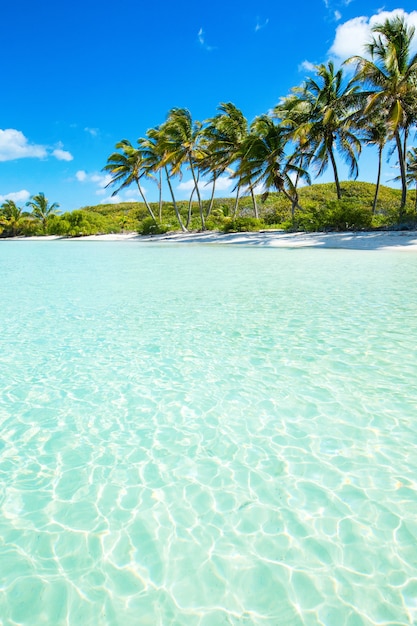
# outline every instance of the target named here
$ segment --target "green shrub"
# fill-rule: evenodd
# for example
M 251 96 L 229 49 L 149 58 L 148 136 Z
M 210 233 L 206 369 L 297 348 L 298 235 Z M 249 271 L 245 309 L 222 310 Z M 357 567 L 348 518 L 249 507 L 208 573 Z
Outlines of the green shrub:
M 225 218 L 223 226 L 223 231 L 227 233 L 230 232 L 240 232 L 257 231 L 264 226 L 264 222 L 258 218 L 250 217 L 242 216 L 244 217 L 230 218 Z
M 149 216 L 144 219 L 140 222 L 138 230 L 139 234 L 144 235 L 154 235 L 163 234 L 167 232 L 170 228 L 170 226 L 166 224 L 159 224 L 155 223 L 153 219 Z
M 215 208 L 211 213 L 205 220 L 206 230 L 222 230 L 226 220 L 227 219 L 224 215 L 222 208 Z
M 372 213 L 370 207 L 365 207 L 352 200 L 343 200 L 337 201 L 329 201 L 323 213 L 323 225 L 325 229 L 329 229 L 341 231 L 352 230 L 359 230 L 370 229 L 372 222 Z
M 44 234 L 41 226 L 38 220 L 29 217 L 21 219 L 21 233 L 25 236 L 35 236 Z
M 51 235 L 66 236 L 68 235 L 71 227 L 70 222 L 62 216 L 54 216 L 48 221 L 47 228 L 47 234 Z

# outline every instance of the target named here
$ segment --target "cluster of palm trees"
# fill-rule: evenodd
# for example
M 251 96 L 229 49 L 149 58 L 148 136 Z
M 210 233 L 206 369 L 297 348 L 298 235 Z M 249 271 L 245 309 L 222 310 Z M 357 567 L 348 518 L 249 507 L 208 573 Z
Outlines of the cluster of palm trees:
M 348 81 L 343 66 L 337 70 L 332 62 L 316 66 L 315 74 L 281 100 L 271 113 L 259 116 L 250 125 L 239 109 L 231 102 L 219 104 L 218 114 L 202 123 L 193 120 L 189 111 L 183 108 L 172 108 L 163 124 L 148 131 L 135 148 L 128 140 L 119 141 L 103 169 L 112 175 L 109 185 L 115 186 L 114 194 L 135 182 L 152 220 L 161 221 L 162 193 L 162 177 L 165 177 L 180 228 L 185 232 L 190 221 L 192 201 L 195 195 L 198 204 L 202 230 L 212 209 L 216 181 L 224 174 L 234 179 L 236 195 L 235 213 L 241 193 L 251 194 L 255 218 L 259 215 L 255 191 L 261 189 L 263 200 L 271 190 L 282 192 L 290 201 L 293 215 L 299 205 L 297 188 L 301 180 L 310 183 L 310 170 L 319 177 L 330 164 L 333 171 L 338 200 L 342 195 L 336 156 L 341 157 L 348 164 L 351 178 L 358 176 L 358 159 L 363 145 L 372 145 L 378 148 L 379 160 L 373 211 L 377 202 L 383 150 L 386 145 L 392 146 L 391 153 L 396 153 L 402 190 L 400 216 L 405 212 L 408 185 L 417 181 L 417 149 L 408 149 L 409 134 L 417 119 L 417 55 L 411 55 L 411 45 L 415 30 L 399 16 L 374 27 L 372 40 L 367 44 L 365 56 L 356 56 L 346 60 L 344 65 L 353 68 L 352 78 Z M 181 174 L 185 167 L 191 172 L 193 183 L 187 220 L 180 214 L 173 190 L 172 178 Z M 159 187 L 159 216 L 155 215 L 144 194 L 142 179 L 153 179 Z M 212 183 L 212 193 L 208 208 L 204 212 L 199 187 L 202 180 Z
M 47 224 L 50 217 L 58 213 L 59 203 L 49 203 L 48 199 L 45 197 L 44 193 L 40 192 L 32 197 L 25 205 L 32 210 L 29 212 L 20 207 L 11 199 L 6 200 L 0 207 L 0 232 L 5 232 L 10 236 L 16 236 L 20 231 L 24 223 L 29 220 L 34 221 L 40 224 L 41 230 L 44 235 L 47 231 Z

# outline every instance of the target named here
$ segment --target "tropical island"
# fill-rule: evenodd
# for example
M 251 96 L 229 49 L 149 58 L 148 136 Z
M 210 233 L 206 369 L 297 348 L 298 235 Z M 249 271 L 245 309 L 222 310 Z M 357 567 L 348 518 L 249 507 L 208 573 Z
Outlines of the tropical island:
M 366 45 L 366 56 L 349 57 L 338 71 L 332 62 L 315 66 L 315 74 L 296 87 L 267 114 L 259 115 L 250 125 L 240 109 L 230 102 L 221 103 L 215 116 L 202 122 L 194 120 L 186 108 L 171 108 L 165 121 L 138 139 L 136 148 L 128 139 L 121 140 L 103 168 L 110 176 L 114 194 L 131 185 L 136 185 L 143 202 L 90 206 L 59 214 L 59 203 L 50 203 L 43 193 L 33 196 L 27 204 L 30 212 L 7 199 L 0 208 L 0 236 L 4 238 L 17 236 L 54 235 L 71 237 L 132 231 L 145 235 L 155 235 L 177 230 L 182 232 L 211 230 L 233 232 L 273 229 L 310 232 L 383 229 L 411 229 L 417 226 L 417 147 L 409 147 L 409 140 L 417 120 L 417 55 L 410 52 L 415 29 L 398 16 L 373 27 L 374 38 Z M 336 155 L 346 162 L 351 179 L 359 176 L 359 157 L 364 146 L 373 146 L 378 152 L 378 166 L 373 183 L 340 181 Z M 380 185 L 384 148 L 397 159 L 399 190 Z M 191 173 L 193 184 L 189 201 L 177 201 L 172 180 L 181 176 L 185 168 Z M 234 181 L 235 197 L 215 199 L 216 184 L 225 175 Z M 159 201 L 154 203 L 147 201 L 142 180 L 152 180 L 159 188 Z M 312 177 L 321 176 L 328 167 L 333 171 L 334 183 L 311 185 Z M 211 198 L 204 202 L 200 192 L 201 184 L 211 185 Z M 163 178 L 169 190 L 170 201 L 162 199 Z

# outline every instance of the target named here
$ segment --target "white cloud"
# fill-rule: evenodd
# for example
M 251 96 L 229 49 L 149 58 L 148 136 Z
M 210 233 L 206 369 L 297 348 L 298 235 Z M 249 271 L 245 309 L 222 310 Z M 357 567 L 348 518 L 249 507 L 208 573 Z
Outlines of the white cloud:
M 87 178 L 88 177 L 87 172 L 86 172 L 83 170 L 78 170 L 75 175 L 76 179 L 80 182 L 84 182 Z
M 259 17 L 257 17 L 255 28 L 255 32 L 257 32 L 267 26 L 269 22 L 269 18 L 267 18 L 262 22 L 261 22 Z
M 334 18 L 336 21 L 340 21 L 341 17 L 342 17 L 341 13 L 337 10 L 335 10 L 334 13 Z
M 24 189 L 16 192 L 11 192 L 7 194 L 3 195 L 0 195 L 0 203 L 2 203 L 6 201 L 7 200 L 11 200 L 18 204 L 18 203 L 22 202 L 26 202 L 30 197 L 30 192 Z
M 235 181 L 234 181 L 228 177 L 223 176 L 217 179 L 215 188 L 216 192 L 229 190 L 232 185 L 235 185 Z M 212 191 L 212 182 L 205 180 L 200 180 L 198 184 L 199 189 L 201 195 L 206 197 L 210 195 Z M 176 189 L 181 192 L 187 192 L 188 196 L 194 188 L 194 182 L 191 178 L 190 180 L 181 182 L 177 185 Z M 194 200 L 198 199 L 194 193 Z
M 417 27 L 417 10 L 407 13 L 402 9 L 396 9 L 392 11 L 381 11 L 375 14 L 370 17 L 362 16 L 354 18 L 342 24 L 337 27 L 334 41 L 329 51 L 331 55 L 339 59 L 344 60 L 355 55 L 364 55 L 364 46 L 373 38 L 372 29 L 375 25 L 383 23 L 387 20 L 397 16 L 405 19 L 408 25 Z M 417 37 L 413 38 L 413 51 L 417 51 Z
M 108 186 L 111 182 L 113 178 L 110 174 L 106 174 L 94 173 L 90 176 L 91 183 L 92 182 L 98 185 L 99 187 L 104 188 Z
M 46 156 L 47 152 L 45 146 L 33 144 L 30 144 L 22 132 L 15 129 L 0 129 L 0 161 L 6 161 L 29 157 L 42 158 Z
M 216 180 L 216 190 L 220 191 L 224 190 L 228 190 L 231 186 L 235 184 L 235 181 L 228 177 L 221 177 Z
M 73 160 L 73 157 L 71 153 L 61 148 L 58 148 L 54 150 L 53 149 L 52 154 L 56 159 L 65 161 L 69 161 Z
M 316 67 L 314 64 L 307 60 L 305 60 L 298 66 L 299 71 L 304 71 L 311 72 L 315 71 L 315 67 Z
M 92 136 L 95 137 L 98 135 L 99 131 L 99 129 L 95 128 L 86 127 L 85 126 L 84 131 L 88 133 Z
M 124 198 L 125 199 L 121 201 L 131 202 L 135 202 L 142 201 L 142 198 L 141 198 L 138 190 L 132 189 L 127 189 L 125 193 Z M 146 196 L 147 190 L 142 185 L 142 190 L 145 196 Z
M 59 160 L 70 161 L 74 159 L 71 153 L 63 149 L 63 144 L 59 142 L 54 150 L 50 147 L 42 145 L 30 143 L 21 131 L 14 129 L 0 129 L 0 161 L 9 161 L 24 158 L 45 158 L 50 155 Z
M 78 170 L 75 175 L 77 180 L 82 183 L 94 183 L 102 189 L 108 185 L 112 181 L 112 176 L 109 174 L 103 174 L 98 172 L 94 172 L 90 174 L 83 170 Z
M 183 191 L 190 194 L 193 190 L 195 186 L 193 179 L 189 179 L 191 180 L 181 182 L 177 185 L 176 189 L 179 191 Z M 198 183 L 198 187 L 201 195 L 208 193 L 211 189 L 211 184 L 204 180 L 200 180 Z
M 135 185 L 122 191 L 114 196 L 110 195 L 111 189 L 106 188 L 108 184 L 112 181 L 112 176 L 107 173 L 94 172 L 90 173 L 84 170 L 78 170 L 75 174 L 75 179 L 82 184 L 91 184 L 95 186 L 95 195 L 100 197 L 99 203 L 102 204 L 126 202 L 136 202 L 141 201 L 138 189 Z M 142 185 L 142 189 L 146 196 L 146 189 Z
M 125 202 L 138 202 L 142 199 L 139 197 L 139 193 L 132 190 L 127 190 L 114 196 L 109 195 L 104 197 L 99 200 L 99 204 L 113 204 Z M 101 195 L 100 190 L 96 192 L 97 195 Z M 105 191 L 103 189 L 102 194 L 104 195 Z
M 195 185 L 193 180 L 191 178 L 190 180 L 183 182 L 182 182 L 177 185 L 177 189 L 181 191 L 189 191 L 191 192 L 193 190 Z M 203 185 L 200 181 L 199 185 L 199 189 L 202 189 Z
M 118 203 L 123 202 L 119 195 L 113 196 L 109 195 L 111 196 L 107 196 L 99 201 L 99 204 L 114 204 Z

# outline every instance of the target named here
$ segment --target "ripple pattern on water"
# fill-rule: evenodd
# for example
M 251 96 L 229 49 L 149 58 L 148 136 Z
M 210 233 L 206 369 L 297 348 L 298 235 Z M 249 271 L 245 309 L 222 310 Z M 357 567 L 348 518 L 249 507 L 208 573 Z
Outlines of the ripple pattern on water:
M 417 372 L 417 260 L 413 255 L 373 252 L 213 248 L 86 242 L 16 243 L 0 246 L 0 265 L 6 289 L 1 311 L 0 360 L 0 618 L 6 626 L 70 625 L 277 626 L 396 626 L 417 623 L 417 442 L 415 381 Z

